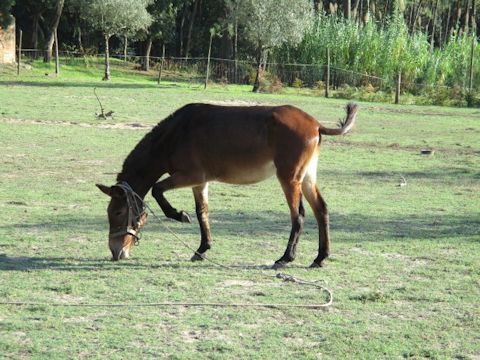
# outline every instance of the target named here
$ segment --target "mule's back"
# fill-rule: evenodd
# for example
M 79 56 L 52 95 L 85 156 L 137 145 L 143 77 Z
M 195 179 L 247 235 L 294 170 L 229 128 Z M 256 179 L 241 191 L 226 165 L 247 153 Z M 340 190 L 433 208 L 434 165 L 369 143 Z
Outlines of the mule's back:
M 268 107 L 255 106 L 251 107 L 244 107 L 218 106 L 206 104 L 190 104 L 185 107 L 187 111 L 183 111 L 181 115 L 187 118 L 180 120 L 181 141 L 177 144 L 178 152 L 183 159 L 188 158 L 192 160 L 194 164 L 205 170 L 207 180 L 216 180 L 234 183 L 249 183 L 261 181 L 275 173 L 274 158 L 279 156 L 286 143 L 299 143 L 302 148 L 305 137 L 305 128 L 309 128 L 313 138 L 318 140 L 318 123 L 306 114 L 296 108 L 290 106 Z

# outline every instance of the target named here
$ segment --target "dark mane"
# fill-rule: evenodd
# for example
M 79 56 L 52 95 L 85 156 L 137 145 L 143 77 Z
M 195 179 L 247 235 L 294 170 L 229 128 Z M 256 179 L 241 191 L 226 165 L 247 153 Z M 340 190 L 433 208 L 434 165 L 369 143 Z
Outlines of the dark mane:
M 129 154 L 123 163 L 122 170 L 117 176 L 117 182 L 126 181 L 128 182 L 132 176 L 137 176 L 142 173 L 143 170 L 152 165 L 151 157 L 161 148 L 168 148 L 169 145 L 175 138 L 174 134 L 179 124 L 184 122 L 188 117 L 184 116 L 194 104 L 189 104 L 179 109 L 160 122 L 148 133 L 142 139 Z

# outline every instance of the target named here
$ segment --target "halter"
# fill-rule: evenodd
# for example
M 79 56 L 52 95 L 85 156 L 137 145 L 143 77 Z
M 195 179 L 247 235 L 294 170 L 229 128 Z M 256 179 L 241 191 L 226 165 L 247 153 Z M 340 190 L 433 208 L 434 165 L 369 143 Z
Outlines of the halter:
M 131 187 L 127 182 L 123 181 L 114 186 L 120 187 L 124 191 L 128 208 L 128 218 L 125 230 L 123 226 L 117 228 L 117 231 L 110 231 L 109 236 L 110 239 L 126 235 L 132 235 L 135 239 L 135 245 L 137 245 L 139 240 L 138 233 L 136 229 L 143 225 L 142 217 L 145 213 L 146 204 L 143 200 Z

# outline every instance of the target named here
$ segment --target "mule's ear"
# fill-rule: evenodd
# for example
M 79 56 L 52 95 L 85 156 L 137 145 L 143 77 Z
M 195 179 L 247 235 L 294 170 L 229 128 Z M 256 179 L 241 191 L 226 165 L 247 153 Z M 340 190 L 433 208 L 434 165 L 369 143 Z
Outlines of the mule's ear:
M 97 187 L 104 193 L 109 196 L 112 196 L 112 188 L 101 184 L 96 184 Z

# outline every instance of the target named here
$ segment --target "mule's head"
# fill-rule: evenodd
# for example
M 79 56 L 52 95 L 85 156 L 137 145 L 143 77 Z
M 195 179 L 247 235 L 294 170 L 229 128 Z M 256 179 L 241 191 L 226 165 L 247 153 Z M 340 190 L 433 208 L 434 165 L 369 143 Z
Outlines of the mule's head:
M 109 245 L 112 255 L 112 260 L 116 261 L 120 259 L 125 259 L 129 257 L 129 252 L 136 242 L 138 238 L 138 233 L 146 222 L 147 217 L 147 213 L 140 209 L 144 208 L 137 203 L 141 200 L 134 197 L 127 199 L 127 195 L 124 189 L 119 186 L 112 186 L 110 187 L 100 184 L 95 185 L 104 193 L 111 198 L 107 210 L 110 229 L 109 230 Z

